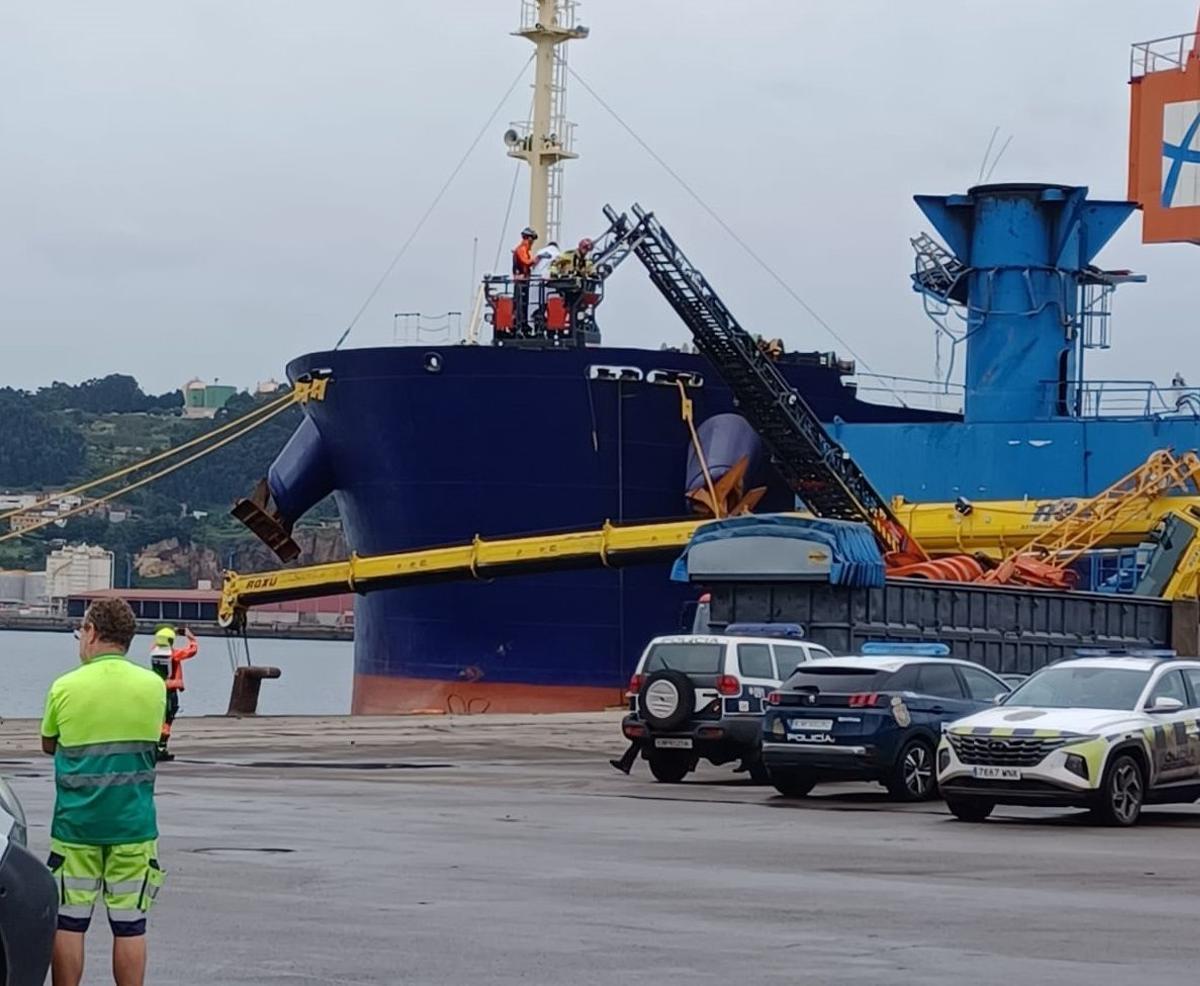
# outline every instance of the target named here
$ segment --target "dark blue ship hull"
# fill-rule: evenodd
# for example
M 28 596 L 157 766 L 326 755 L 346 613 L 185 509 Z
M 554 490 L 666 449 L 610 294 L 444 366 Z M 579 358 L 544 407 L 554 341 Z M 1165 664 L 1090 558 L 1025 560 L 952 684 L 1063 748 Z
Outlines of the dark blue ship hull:
M 618 349 L 525 349 L 461 346 L 351 350 L 303 355 L 287 367 L 290 380 L 323 370 L 332 378 L 323 401 L 306 404 L 306 420 L 270 470 L 270 489 L 282 516 L 292 522 L 331 491 L 336 497 L 351 548 L 362 555 L 467 541 L 476 535 L 495 536 L 597 526 L 604 523 L 685 516 L 689 436 L 673 376 L 681 372 L 703 377 L 703 384 L 689 389 L 698 422 L 734 410 L 729 393 L 701 355 Z M 598 708 L 616 702 L 647 638 L 676 628 L 689 592 L 669 580 L 667 564 L 646 564 L 624 569 L 530 575 L 489 582 L 439 584 L 377 592 L 360 597 L 356 617 L 355 713 L 378 713 L 426 709 L 524 711 Z M 788 378 L 824 421 L 907 423 L 945 421 L 951 416 L 859 402 L 834 362 L 814 356 L 783 364 Z M 764 461 L 753 467 L 749 483 L 769 486 L 760 510 L 788 508 L 793 501 Z

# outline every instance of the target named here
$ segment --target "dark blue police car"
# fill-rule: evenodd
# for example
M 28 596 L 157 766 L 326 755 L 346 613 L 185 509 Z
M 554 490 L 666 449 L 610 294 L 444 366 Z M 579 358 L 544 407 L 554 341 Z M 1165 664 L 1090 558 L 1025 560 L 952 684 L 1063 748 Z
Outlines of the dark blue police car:
M 944 724 L 983 709 L 1011 690 L 1003 680 L 976 664 L 949 658 L 946 644 L 880 643 L 864 644 L 861 656 L 816 660 L 801 666 L 770 696 L 763 722 L 763 760 L 772 783 L 784 796 L 805 796 L 819 782 L 860 779 L 880 782 L 899 800 L 920 801 L 936 794 L 935 753 Z

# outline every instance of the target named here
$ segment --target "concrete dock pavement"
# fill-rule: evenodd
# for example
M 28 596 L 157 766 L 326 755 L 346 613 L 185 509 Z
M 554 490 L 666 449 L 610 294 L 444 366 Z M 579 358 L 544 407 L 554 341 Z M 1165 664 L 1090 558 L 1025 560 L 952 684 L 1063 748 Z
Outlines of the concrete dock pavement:
M 151 922 L 151 984 L 580 984 L 777 982 L 827 984 L 879 982 L 1113 984 L 1181 980 L 1197 967 L 1198 808 L 1152 809 L 1135 831 L 1091 829 L 1073 813 L 1004 810 L 982 827 L 953 822 L 939 804 L 893 807 L 870 785 L 833 785 L 793 803 L 722 768 L 704 768 L 682 785 L 657 785 L 641 763 L 627 779 L 606 763 L 623 749 L 616 713 L 553 716 L 477 717 L 181 719 L 177 727 L 177 760 L 159 771 L 161 849 L 169 880 Z M 11 778 L 30 815 L 32 843 L 45 849 L 53 794 L 50 761 L 37 753 L 37 723 L 13 720 L 0 725 L 0 769 Z M 98 920 L 92 933 L 90 982 L 106 982 L 106 926 Z

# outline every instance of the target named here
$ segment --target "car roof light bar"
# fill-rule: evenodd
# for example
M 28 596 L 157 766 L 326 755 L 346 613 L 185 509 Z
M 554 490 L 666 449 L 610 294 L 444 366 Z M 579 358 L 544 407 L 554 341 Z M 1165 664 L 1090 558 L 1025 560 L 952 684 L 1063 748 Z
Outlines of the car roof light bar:
M 950 655 L 950 648 L 947 644 L 940 642 L 930 642 L 926 643 L 910 642 L 873 641 L 864 643 L 861 647 L 861 654 L 865 656 L 910 656 L 933 657 L 946 657 Z

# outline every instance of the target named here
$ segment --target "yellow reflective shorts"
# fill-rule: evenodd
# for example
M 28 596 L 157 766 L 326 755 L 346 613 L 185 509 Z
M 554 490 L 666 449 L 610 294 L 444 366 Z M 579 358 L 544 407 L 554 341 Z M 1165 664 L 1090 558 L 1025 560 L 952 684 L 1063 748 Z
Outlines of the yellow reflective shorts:
M 48 865 L 59 886 L 59 911 L 58 926 L 61 930 L 84 932 L 88 929 L 96 901 L 102 892 L 114 937 L 129 937 L 144 934 L 147 915 L 164 881 L 165 873 L 158 863 L 156 841 L 116 845 L 92 846 L 67 843 L 52 838 Z

